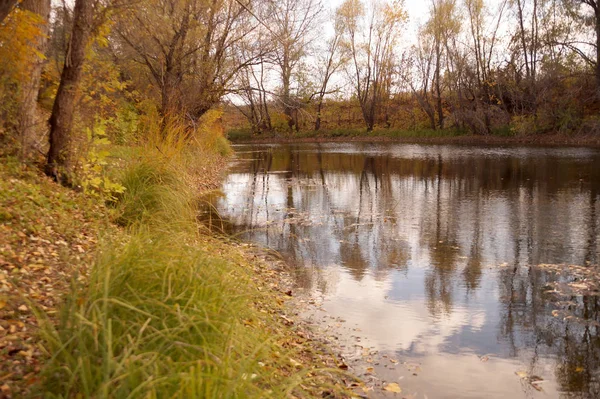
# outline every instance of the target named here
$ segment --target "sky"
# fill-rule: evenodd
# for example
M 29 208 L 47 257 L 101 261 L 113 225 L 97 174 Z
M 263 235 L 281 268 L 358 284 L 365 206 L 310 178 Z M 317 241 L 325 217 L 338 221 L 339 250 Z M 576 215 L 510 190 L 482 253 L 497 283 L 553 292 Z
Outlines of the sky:
M 409 26 L 416 26 L 420 22 L 424 22 L 430 2 L 427 0 L 404 0 L 405 7 L 409 14 Z M 333 10 L 339 6 L 344 0 L 322 0 L 325 7 Z

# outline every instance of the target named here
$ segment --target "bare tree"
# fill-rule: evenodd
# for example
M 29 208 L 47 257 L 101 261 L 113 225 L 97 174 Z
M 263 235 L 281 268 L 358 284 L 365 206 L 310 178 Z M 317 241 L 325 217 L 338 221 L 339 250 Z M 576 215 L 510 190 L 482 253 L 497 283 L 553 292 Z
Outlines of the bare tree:
M 527 0 L 517 0 L 512 3 L 516 11 L 517 23 L 517 29 L 514 40 L 518 45 L 522 58 L 522 62 L 525 69 L 525 81 L 523 85 L 525 100 L 523 105 L 526 111 L 532 111 L 535 115 L 537 107 L 536 91 L 535 87 L 539 60 L 540 48 L 539 21 L 538 15 L 539 3 L 543 0 L 530 0 L 531 2 L 528 8 Z
M 316 95 L 316 115 L 314 129 L 316 131 L 320 130 L 322 117 L 321 113 L 325 96 L 328 92 L 328 87 L 332 77 L 346 61 L 345 57 L 341 50 L 341 43 L 343 31 L 343 23 L 339 15 L 334 15 L 334 32 L 332 37 L 327 40 L 324 56 L 320 58 L 318 66 L 318 73 L 320 82 L 320 86 Z
M 320 0 L 282 0 L 272 2 L 272 10 L 268 20 L 272 27 L 271 30 L 278 42 L 274 61 L 278 68 L 282 85 L 280 99 L 284 113 L 287 119 L 289 130 L 299 130 L 297 114 L 299 105 L 297 100 L 292 94 L 293 75 L 297 70 L 301 61 L 307 54 L 310 46 L 315 36 L 319 17 L 323 10 Z
M 487 9 L 483 0 L 465 0 L 465 7 L 467 11 L 469 32 L 472 40 L 470 52 L 474 56 L 475 62 L 475 81 L 476 87 L 473 93 L 473 97 L 477 113 L 482 112 L 484 120 L 484 128 L 486 133 L 491 133 L 491 123 L 488 104 L 497 101 L 492 89 L 492 59 L 497 42 L 497 38 L 498 32 L 506 6 L 507 0 L 502 1 L 493 20 L 494 23 L 489 23 L 486 19 L 485 13 Z M 486 26 L 491 26 L 490 30 L 486 30 Z
M 226 92 L 229 84 L 243 67 L 254 62 L 256 58 L 240 59 L 238 52 L 238 46 L 251 31 L 256 28 L 258 22 L 250 20 L 249 7 L 234 0 L 152 0 L 135 4 L 126 11 L 117 16 L 116 30 L 121 44 L 114 49 L 122 63 L 127 65 L 130 59 L 136 65 L 128 65 L 132 69 L 141 66 L 144 73 L 140 79 L 139 86 L 144 87 L 149 82 L 157 90 L 162 115 L 186 113 L 193 119 L 198 118 L 219 101 Z
M 410 51 L 411 55 L 404 61 L 405 67 L 401 75 L 404 81 L 407 83 L 419 105 L 428 117 L 431 129 L 435 130 L 437 126 L 434 106 L 431 96 L 430 89 L 432 85 L 433 79 L 434 48 L 432 38 L 421 28 L 419 31 L 419 39 L 417 45 L 413 46 Z
M 394 71 L 395 56 L 394 52 L 399 36 L 401 25 L 406 20 L 407 16 L 400 3 L 396 2 L 392 4 L 373 2 L 368 8 L 359 0 L 347 0 L 338 8 L 338 14 L 344 26 L 344 43 L 352 61 L 353 69 L 349 76 L 359 102 L 364 120 L 368 131 L 372 131 L 375 125 L 378 106 L 391 94 L 386 89 Z
M 593 30 L 594 40 L 593 47 L 595 52 L 594 57 L 590 57 L 576 45 L 580 43 L 569 43 L 569 47 L 582 57 L 587 63 L 593 67 L 595 75 L 596 89 L 596 96 L 599 101 L 600 99 L 600 3 L 596 0 L 563 0 L 570 11 L 571 15 L 575 16 L 578 20 L 582 21 L 585 26 L 590 28 Z M 590 16 L 584 11 L 578 9 L 579 4 L 586 6 L 587 10 L 592 12 Z
M 265 84 L 269 70 L 269 63 L 262 56 L 257 65 L 248 66 L 242 69 L 239 74 L 237 94 L 245 102 L 242 106 L 234 104 L 238 109 L 248 120 L 254 133 L 260 133 L 272 131 L 271 117 L 269 109 L 269 103 L 271 100 L 271 93 L 266 89 Z

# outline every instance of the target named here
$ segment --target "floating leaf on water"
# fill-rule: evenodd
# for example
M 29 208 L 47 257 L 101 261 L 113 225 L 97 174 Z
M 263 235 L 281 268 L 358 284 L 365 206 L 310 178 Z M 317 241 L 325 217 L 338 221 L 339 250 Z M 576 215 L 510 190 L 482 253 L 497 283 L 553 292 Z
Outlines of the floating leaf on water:
M 530 385 L 535 389 L 540 392 L 543 391 L 542 387 L 537 385 L 546 382 L 541 377 L 537 376 L 534 375 L 529 378 Z
M 537 384 L 533 382 L 529 384 L 533 387 L 533 388 L 539 392 L 543 392 L 543 388 L 542 387 L 537 385 Z
M 401 393 L 402 391 L 400 387 L 397 383 L 388 383 L 383 389 L 386 391 L 396 393 Z
M 529 377 L 529 374 L 525 371 L 518 371 L 514 373 L 520 378 L 524 379 Z

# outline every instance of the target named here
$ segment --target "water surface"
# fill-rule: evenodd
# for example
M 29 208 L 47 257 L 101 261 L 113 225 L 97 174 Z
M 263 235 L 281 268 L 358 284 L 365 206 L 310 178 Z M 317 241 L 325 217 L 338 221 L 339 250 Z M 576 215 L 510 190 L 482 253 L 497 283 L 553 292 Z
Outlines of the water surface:
M 329 144 L 235 146 L 237 154 L 223 187 L 224 196 L 215 203 L 221 215 L 231 223 L 233 231 L 242 238 L 278 250 L 295 267 L 299 285 L 321 300 L 327 317 L 338 321 L 346 354 L 366 361 L 356 372 L 372 364 L 375 369 L 365 379 L 399 382 L 404 394 L 416 393 L 415 397 L 586 397 L 600 398 L 599 294 L 591 288 L 600 248 L 597 236 L 599 225 L 600 151 L 582 148 L 486 147 L 392 144 Z M 578 273 L 564 273 L 566 265 L 579 265 Z M 585 291 L 570 289 L 583 281 L 587 285 Z

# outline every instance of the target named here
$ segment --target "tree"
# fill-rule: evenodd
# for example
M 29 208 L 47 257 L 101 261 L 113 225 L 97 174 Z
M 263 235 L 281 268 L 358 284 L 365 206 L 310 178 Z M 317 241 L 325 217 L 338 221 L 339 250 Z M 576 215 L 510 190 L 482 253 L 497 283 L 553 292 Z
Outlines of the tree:
M 247 118 L 251 125 L 252 131 L 256 133 L 268 132 L 272 130 L 271 118 L 269 108 L 270 94 L 266 88 L 265 83 L 269 70 L 268 64 L 262 56 L 257 65 L 248 66 L 242 69 L 239 74 L 238 83 L 239 87 L 236 92 L 243 99 L 245 106 L 236 106 L 239 111 Z
M 40 123 L 40 117 L 37 108 L 37 101 L 44 60 L 41 55 L 45 53 L 49 29 L 49 19 L 51 8 L 51 0 L 24 0 L 20 6 L 23 10 L 31 13 L 35 15 L 37 21 L 36 25 L 39 32 L 34 43 L 31 46 L 31 53 L 29 57 L 29 62 L 28 75 L 27 79 L 21 86 L 18 115 L 19 119 L 18 123 L 21 140 L 21 151 L 24 158 L 29 157 L 35 149 L 36 128 Z
M 245 6 L 234 0 L 151 0 L 133 4 L 128 10 L 116 16 L 116 30 L 119 43 L 114 45 L 115 53 L 124 67 L 143 90 L 149 83 L 154 90 L 145 92 L 151 97 L 158 95 L 159 109 L 163 116 L 186 114 L 191 120 L 196 120 L 219 101 L 228 90 L 228 86 L 242 68 L 255 62 L 255 54 L 246 60 L 240 56 L 239 47 L 258 24 L 251 20 L 247 11 L 250 6 Z
M 434 47 L 432 39 L 422 27 L 419 31 L 418 41 L 417 45 L 413 46 L 410 51 L 412 55 L 405 61 L 406 67 L 401 75 L 403 79 L 409 86 L 420 107 L 427 115 L 431 129 L 435 130 L 437 126 L 436 122 L 435 111 L 430 90 L 433 80 Z
M 320 79 L 320 86 L 318 91 L 316 94 L 316 115 L 314 129 L 316 131 L 320 131 L 322 115 L 321 116 L 324 98 L 327 93 L 329 83 L 332 77 L 342 65 L 346 62 L 345 57 L 342 53 L 340 47 L 343 31 L 343 23 L 337 14 L 334 18 L 334 32 L 332 37 L 327 40 L 324 57 L 319 58 L 318 74 Z
M 71 184 L 70 146 L 75 102 L 85 60 L 86 50 L 91 38 L 94 27 L 93 21 L 95 8 L 100 4 L 94 0 L 76 0 L 74 8 L 73 27 L 57 93 L 50 118 L 50 133 L 49 140 L 50 144 L 45 171 L 47 175 L 64 184 Z
M 311 43 L 315 35 L 318 19 L 323 10 L 320 0 L 283 0 L 279 1 L 273 1 L 271 14 L 268 22 L 273 25 L 271 29 L 278 43 L 274 57 L 274 61 L 278 68 L 282 85 L 280 99 L 284 113 L 287 119 L 289 130 L 299 130 L 297 114 L 299 104 L 292 94 L 293 75 L 297 70 L 301 61 L 307 54 Z
M 433 87 L 435 91 L 434 95 L 438 120 L 438 125 L 440 129 L 444 129 L 444 114 L 442 94 L 443 88 L 443 84 L 442 79 L 444 70 L 449 73 L 454 60 L 451 56 L 455 55 L 451 49 L 455 49 L 455 40 L 461 29 L 460 21 L 456 13 L 456 5 L 455 0 L 432 0 L 431 14 L 430 18 L 425 27 L 426 32 L 432 37 L 434 61 L 434 68 Z M 458 78 L 455 74 L 454 79 Z
M 504 0 L 500 5 L 495 20 L 495 24 L 489 23 L 486 19 L 485 14 L 487 9 L 483 0 L 465 0 L 465 7 L 467 11 L 469 32 L 472 40 L 470 51 L 474 58 L 475 62 L 475 90 L 473 90 L 473 99 L 475 103 L 475 114 L 482 112 L 484 120 L 483 123 L 485 133 L 491 133 L 491 123 L 488 104 L 493 103 L 496 98 L 492 92 L 492 58 L 497 40 L 497 35 L 502 19 L 507 0 Z M 492 30 L 488 32 L 485 26 L 491 26 Z M 473 129 L 476 133 L 481 129 Z
M 376 121 L 376 113 L 380 105 L 390 94 L 388 88 L 395 65 L 395 48 L 399 37 L 401 25 L 408 19 L 400 1 L 390 3 L 372 2 L 368 8 L 359 0 L 346 0 L 338 9 L 338 15 L 344 26 L 344 44 L 351 58 L 352 70 L 349 74 L 350 80 L 360 105 L 364 121 L 368 131 L 372 131 Z
M 595 57 L 591 58 L 587 56 L 585 52 L 580 50 L 575 46 L 569 46 L 570 48 L 575 50 L 589 64 L 594 68 L 596 88 L 596 97 L 600 102 L 600 3 L 596 0 L 565 0 L 567 7 L 571 10 L 571 14 L 583 22 L 585 26 L 589 27 L 593 30 L 594 40 Z M 581 12 L 576 6 L 585 5 L 587 10 L 592 12 L 591 13 Z
M 525 110 L 532 111 L 535 115 L 537 107 L 536 83 L 539 60 L 540 46 L 539 24 L 538 13 L 540 0 L 532 0 L 530 10 L 527 9 L 526 0 L 517 0 L 513 2 L 513 7 L 516 7 L 517 23 L 517 31 L 513 40 L 517 44 L 515 47 L 519 48 L 525 70 L 525 77 L 523 86 L 525 99 L 524 104 Z M 529 11 L 529 16 L 530 20 L 528 21 L 527 11 Z

